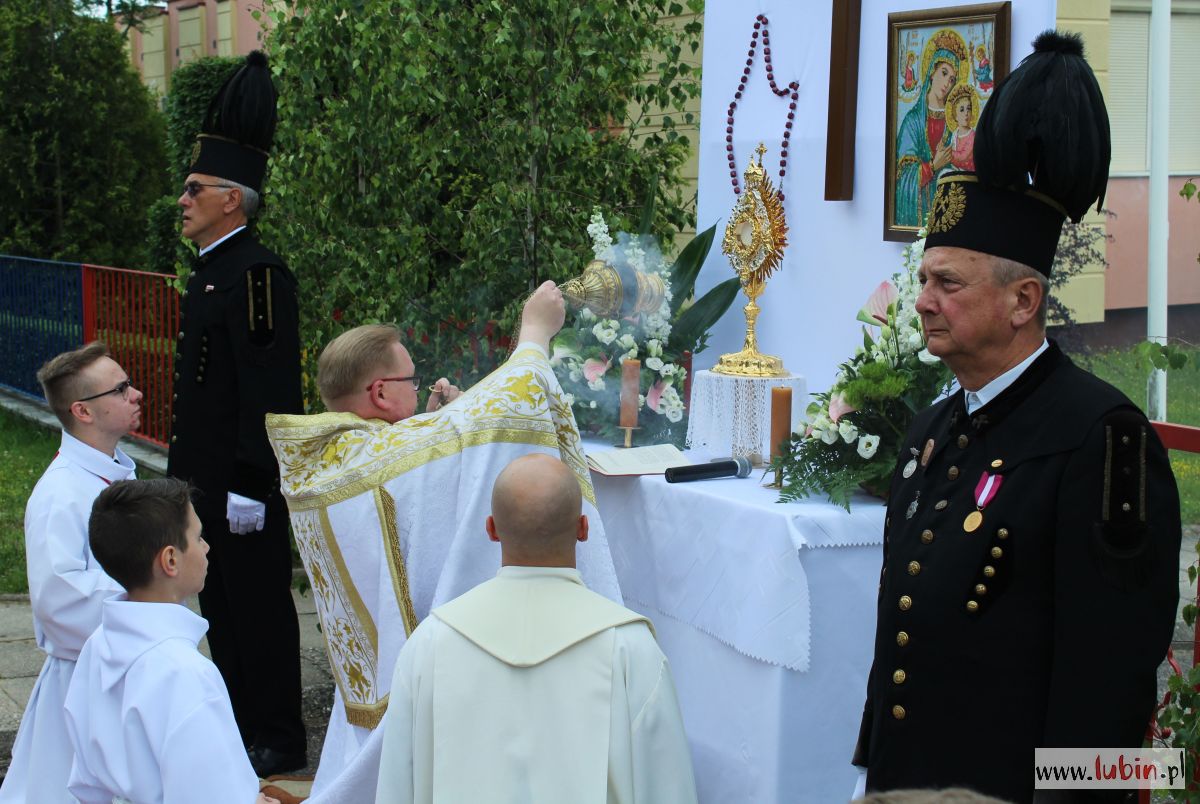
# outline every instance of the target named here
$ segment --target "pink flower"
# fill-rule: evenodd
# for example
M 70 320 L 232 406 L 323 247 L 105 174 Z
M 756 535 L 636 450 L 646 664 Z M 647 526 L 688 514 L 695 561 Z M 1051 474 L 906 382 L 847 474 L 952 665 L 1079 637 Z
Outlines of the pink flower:
M 588 382 L 592 382 L 601 377 L 606 373 L 611 364 L 609 360 L 602 361 L 594 358 L 585 361 L 583 365 L 583 373 L 585 378 Z
M 667 386 L 660 380 L 650 387 L 646 395 L 646 407 L 657 413 L 662 394 Z
M 855 412 L 857 409 L 849 405 L 841 393 L 835 395 L 830 399 L 829 408 L 829 417 L 832 422 L 836 422 L 843 416 L 849 413 Z
M 888 309 L 898 298 L 897 289 L 888 281 L 883 281 L 873 292 L 862 309 L 858 313 L 857 320 L 876 326 L 887 324 L 888 320 Z

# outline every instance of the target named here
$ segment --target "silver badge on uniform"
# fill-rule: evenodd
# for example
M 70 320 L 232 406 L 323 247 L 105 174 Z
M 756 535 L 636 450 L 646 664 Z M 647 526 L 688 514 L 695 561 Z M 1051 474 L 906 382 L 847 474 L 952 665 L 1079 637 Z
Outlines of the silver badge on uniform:
M 915 497 L 906 510 L 906 519 L 911 520 L 918 510 L 919 502 L 920 490 L 918 490 Z
M 918 465 L 918 459 L 917 461 L 918 452 L 915 447 L 910 447 L 910 451 L 913 457 L 906 463 L 902 471 L 902 475 L 906 479 L 910 478 L 915 472 Z

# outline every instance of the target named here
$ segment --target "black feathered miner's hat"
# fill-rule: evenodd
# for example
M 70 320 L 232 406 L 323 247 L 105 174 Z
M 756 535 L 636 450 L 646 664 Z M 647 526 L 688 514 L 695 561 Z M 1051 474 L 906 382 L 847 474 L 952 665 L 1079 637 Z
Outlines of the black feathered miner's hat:
M 975 172 L 948 173 L 939 179 L 927 225 L 926 247 L 955 246 L 1014 260 L 1049 276 L 1064 220 L 1068 217 L 1078 223 L 1093 202 L 1103 202 L 1111 153 L 1108 115 L 1097 80 L 1084 58 L 1080 35 L 1045 31 L 1033 42 L 1034 52 L 997 86 L 979 118 L 974 144 Z
M 225 82 L 210 103 L 193 151 L 190 172 L 210 175 L 247 186 L 257 192 L 261 191 L 276 125 L 276 91 L 271 79 L 266 56 L 260 51 L 253 51 L 247 57 L 244 65 Z

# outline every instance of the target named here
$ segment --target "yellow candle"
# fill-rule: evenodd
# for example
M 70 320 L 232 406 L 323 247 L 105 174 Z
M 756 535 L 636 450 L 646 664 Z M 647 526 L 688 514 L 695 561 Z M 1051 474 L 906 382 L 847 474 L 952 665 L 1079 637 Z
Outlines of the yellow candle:
M 771 404 L 771 427 L 770 434 L 771 442 L 770 446 L 772 459 L 779 456 L 782 443 L 790 438 L 792 415 L 792 391 L 790 387 L 772 387 Z
M 621 404 L 619 426 L 624 427 L 636 427 L 638 418 L 638 403 L 640 380 L 640 361 L 635 359 L 626 359 L 622 365 Z

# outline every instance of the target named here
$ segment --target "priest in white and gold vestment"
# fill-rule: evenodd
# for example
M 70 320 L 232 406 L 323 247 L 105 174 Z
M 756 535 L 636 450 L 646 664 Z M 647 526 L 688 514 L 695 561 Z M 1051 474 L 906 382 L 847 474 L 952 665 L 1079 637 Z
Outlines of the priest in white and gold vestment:
M 398 342 L 341 393 L 322 393 L 331 409 L 357 411 L 306 416 L 267 416 L 267 430 L 280 465 L 281 489 L 289 507 L 296 541 L 309 577 L 337 691 L 310 802 L 359 802 L 371 800 L 377 777 L 381 736 L 377 727 L 387 709 L 392 673 L 402 644 L 429 611 L 493 577 L 500 562 L 499 547 L 482 537 L 492 484 L 502 468 L 520 455 L 538 452 L 556 456 L 576 474 L 584 499 L 584 510 L 593 523 L 591 540 L 578 552 L 581 577 L 591 590 L 620 603 L 620 593 L 572 412 L 548 362 L 548 341 L 562 325 L 565 313 L 561 293 L 548 281 L 526 303 L 517 349 L 504 365 L 447 405 L 414 417 L 416 380 L 411 358 Z M 454 397 L 440 379 L 437 394 Z

